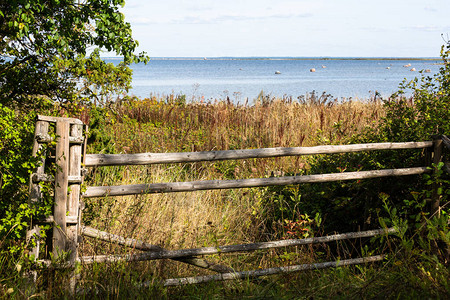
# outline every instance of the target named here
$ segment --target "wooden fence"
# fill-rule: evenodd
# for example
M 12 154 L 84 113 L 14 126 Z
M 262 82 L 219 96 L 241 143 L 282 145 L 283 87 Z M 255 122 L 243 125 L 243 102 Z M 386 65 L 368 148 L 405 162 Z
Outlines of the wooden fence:
M 228 189 L 286 185 L 306 183 L 374 178 L 394 176 L 419 175 L 430 171 L 431 162 L 436 164 L 442 160 L 443 145 L 450 149 L 450 140 L 445 136 L 433 136 L 433 141 L 322 146 L 310 147 L 274 148 L 176 153 L 106 154 L 86 154 L 86 142 L 87 128 L 79 119 L 38 116 L 36 125 L 33 155 L 39 154 L 45 143 L 53 142 L 51 131 L 56 138 L 56 148 L 54 152 L 49 151 L 30 179 L 31 201 L 36 202 L 42 201 L 41 182 L 54 182 L 54 206 L 53 215 L 43 220 L 34 220 L 28 232 L 28 238 L 36 241 L 32 252 L 39 266 L 54 266 L 57 260 L 59 267 L 72 267 L 77 263 L 87 264 L 95 262 L 136 261 L 163 259 L 170 259 L 218 272 L 217 275 L 171 279 L 167 279 L 164 284 L 168 286 L 204 282 L 215 280 L 227 280 L 241 278 L 247 278 L 312 269 L 358 264 L 382 260 L 382 255 L 331 262 L 273 268 L 261 270 L 238 272 L 229 267 L 213 263 L 198 256 L 303 245 L 374 236 L 396 232 L 393 228 L 338 234 L 328 236 L 237 245 L 176 250 L 165 250 L 159 246 L 97 230 L 80 224 L 83 205 L 80 199 L 91 197 L 117 196 L 156 193 L 180 192 L 219 189 Z M 231 180 L 216 180 L 107 186 L 90 186 L 82 193 L 81 189 L 85 173 L 83 168 L 105 166 L 162 164 L 291 156 L 344 153 L 380 150 L 399 150 L 402 149 L 426 149 L 427 164 L 421 167 L 310 175 Z M 78 249 L 82 235 L 145 251 L 141 253 L 120 256 L 106 255 L 78 257 Z M 45 241 L 47 251 L 52 253 L 54 261 L 39 258 L 44 251 L 41 247 L 40 225 L 53 224 L 53 235 Z M 56 173 L 54 177 L 45 174 L 49 159 L 56 163 Z M 436 192 L 433 196 L 432 214 L 439 213 L 439 196 Z M 450 164 L 444 165 L 450 173 Z

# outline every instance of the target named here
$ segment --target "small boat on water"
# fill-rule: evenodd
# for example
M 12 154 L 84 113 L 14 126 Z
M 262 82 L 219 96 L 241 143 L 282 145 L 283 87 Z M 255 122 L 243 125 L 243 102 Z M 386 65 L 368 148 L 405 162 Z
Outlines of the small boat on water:
M 275 71 L 275 75 L 276 73 L 277 75 L 282 73 L 279 71 Z

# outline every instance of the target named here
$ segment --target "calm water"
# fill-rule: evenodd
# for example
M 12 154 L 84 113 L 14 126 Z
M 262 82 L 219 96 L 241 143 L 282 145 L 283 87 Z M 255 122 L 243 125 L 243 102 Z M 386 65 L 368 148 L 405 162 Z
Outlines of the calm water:
M 228 96 L 235 102 L 245 102 L 247 97 L 251 103 L 261 91 L 274 96 L 281 96 L 286 95 L 295 97 L 314 91 L 319 93 L 326 92 L 338 98 L 369 98 L 376 90 L 383 96 L 388 96 L 397 90 L 400 82 L 405 78 L 409 80 L 419 75 L 419 70 L 431 69 L 431 74 L 435 74 L 439 68 L 439 60 L 342 60 L 304 59 L 299 60 L 285 59 L 153 59 L 146 65 L 142 64 L 132 65 L 133 73 L 132 94 L 142 97 L 147 97 L 151 95 L 185 94 L 188 99 L 222 99 Z M 310 68 L 315 68 L 317 72 L 310 72 Z M 274 74 L 277 70 L 282 74 Z M 410 67 L 403 66 L 411 63 Z M 412 68 L 417 70 L 413 73 Z

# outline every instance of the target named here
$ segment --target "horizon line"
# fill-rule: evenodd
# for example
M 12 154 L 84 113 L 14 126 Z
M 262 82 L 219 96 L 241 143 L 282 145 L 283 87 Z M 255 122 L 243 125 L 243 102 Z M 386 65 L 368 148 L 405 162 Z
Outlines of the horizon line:
M 150 57 L 150 60 L 175 60 L 179 59 L 198 60 L 437 60 L 441 59 L 439 56 L 435 57 L 430 57 L 426 56 L 422 57 L 412 56 L 413 57 L 401 56 L 398 57 L 394 56 L 383 56 L 375 57 L 367 56 L 369 57 L 359 56 L 314 56 L 310 57 L 306 56 L 157 56 L 153 57 Z M 112 59 L 124 59 L 120 56 L 101 56 L 101 58 Z

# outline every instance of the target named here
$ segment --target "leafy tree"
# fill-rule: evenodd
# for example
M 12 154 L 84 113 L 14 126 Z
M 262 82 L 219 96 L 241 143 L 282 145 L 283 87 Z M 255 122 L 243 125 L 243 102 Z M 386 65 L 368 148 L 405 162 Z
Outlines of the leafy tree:
M 0 252 L 20 253 L 23 249 L 26 223 L 46 207 L 33 207 L 27 204 L 29 175 L 36 165 L 37 159 L 30 158 L 36 113 L 59 103 L 66 107 L 71 108 L 68 104 L 95 101 L 105 102 L 112 96 L 128 90 L 131 80 L 131 71 L 128 65 L 133 62 L 147 62 L 148 58 L 142 53 L 138 55 L 133 54 L 139 44 L 132 38 L 130 24 L 125 22 L 119 7 L 124 5 L 124 0 L 9 0 L 0 2 Z M 123 56 L 123 62 L 116 65 L 104 62 L 100 57 L 100 53 L 103 49 Z
M 132 38 L 130 24 L 125 22 L 123 14 L 118 9 L 125 4 L 123 0 L 9 0 L 0 2 L 0 103 L 10 106 L 25 108 L 40 108 L 44 103 L 53 101 L 68 102 L 90 98 L 104 98 L 109 93 L 118 93 L 129 88 L 131 72 L 127 67 L 129 63 L 149 60 L 144 53 L 137 55 L 133 54 L 139 43 Z M 123 56 L 124 62 L 116 66 L 103 62 L 99 57 L 99 49 L 104 49 Z M 90 57 L 85 56 L 90 52 Z

